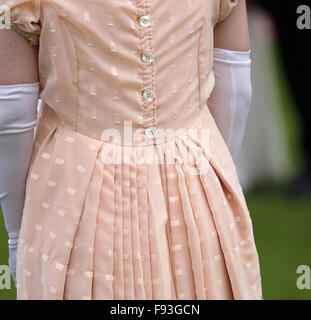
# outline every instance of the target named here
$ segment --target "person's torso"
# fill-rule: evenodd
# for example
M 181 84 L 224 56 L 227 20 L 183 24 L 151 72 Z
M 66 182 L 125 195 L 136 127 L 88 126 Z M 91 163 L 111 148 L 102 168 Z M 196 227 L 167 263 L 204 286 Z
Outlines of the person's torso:
M 41 16 L 40 57 L 39 55 L 41 91 L 40 97 L 49 108 L 49 112 L 65 126 L 93 138 L 100 139 L 106 134 L 119 132 L 122 140 L 125 134 L 124 127 L 144 134 L 146 128 L 151 128 L 175 130 L 188 128 L 196 121 L 214 86 L 214 76 L 212 70 L 214 0 L 172 0 L 168 1 L 158 0 L 149 1 L 143 0 L 46 0 L 42 2 Z M 152 138 L 153 130 L 146 136 Z

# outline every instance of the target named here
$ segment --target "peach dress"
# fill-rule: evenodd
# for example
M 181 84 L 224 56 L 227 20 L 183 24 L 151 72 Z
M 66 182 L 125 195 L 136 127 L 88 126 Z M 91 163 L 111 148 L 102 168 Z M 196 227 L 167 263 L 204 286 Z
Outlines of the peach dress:
M 213 27 L 226 18 L 238 0 L 1 0 L 10 9 L 11 27 L 39 47 L 40 93 L 42 104 L 26 186 L 26 197 L 17 257 L 17 299 L 28 299 L 262 299 L 260 268 L 250 216 L 231 156 L 209 111 L 207 101 L 214 86 L 213 62 Z

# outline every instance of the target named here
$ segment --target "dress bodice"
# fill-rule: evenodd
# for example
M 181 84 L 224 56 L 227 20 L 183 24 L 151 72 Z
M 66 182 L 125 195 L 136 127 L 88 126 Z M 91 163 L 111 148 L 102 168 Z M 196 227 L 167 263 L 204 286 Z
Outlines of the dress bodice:
M 206 106 L 207 100 L 214 86 L 214 75 L 212 70 L 213 52 L 213 27 L 225 18 L 236 4 L 238 0 L 172 0 L 168 1 L 156 0 L 88 0 L 0 0 L 0 2 L 9 5 L 11 13 L 11 25 L 39 47 L 40 97 L 51 116 L 68 128 L 96 139 L 112 139 L 113 143 L 128 144 L 125 138 L 135 133 L 138 140 L 148 144 L 157 138 L 171 135 L 192 125 Z M 133 137 L 132 144 L 137 143 Z

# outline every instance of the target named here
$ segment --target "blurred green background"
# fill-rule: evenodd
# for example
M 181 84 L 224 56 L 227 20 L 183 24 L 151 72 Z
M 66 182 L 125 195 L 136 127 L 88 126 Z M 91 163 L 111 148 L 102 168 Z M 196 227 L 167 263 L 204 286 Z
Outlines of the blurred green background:
M 8 265 L 8 239 L 4 224 L 3 215 L 0 206 L 0 213 L 1 211 L 0 218 L 0 265 Z M 0 289 L 0 300 L 11 300 L 16 299 L 16 290 L 12 276 L 11 277 L 11 288 L 13 288 L 9 290 L 7 289 Z

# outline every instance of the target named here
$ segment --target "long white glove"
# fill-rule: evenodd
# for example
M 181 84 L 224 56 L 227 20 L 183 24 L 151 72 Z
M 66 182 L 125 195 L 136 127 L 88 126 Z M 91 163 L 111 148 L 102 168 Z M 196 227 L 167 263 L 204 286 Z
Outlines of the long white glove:
M 251 104 L 252 93 L 251 76 L 251 64 L 250 51 L 245 52 L 225 50 L 226 49 L 214 48 L 214 55 L 213 69 L 215 76 L 215 87 L 207 103 L 211 113 L 228 147 L 234 161 L 236 162 L 240 151 L 244 135 L 247 119 Z
M 34 141 L 34 129 L 37 119 L 37 107 L 39 88 L 39 83 L 31 84 L 5 85 L 0 85 L 0 201 L 4 217 L 6 229 L 8 233 L 9 241 L 9 265 L 15 284 L 16 282 L 16 259 L 17 247 L 23 211 L 25 196 L 25 184 Z

